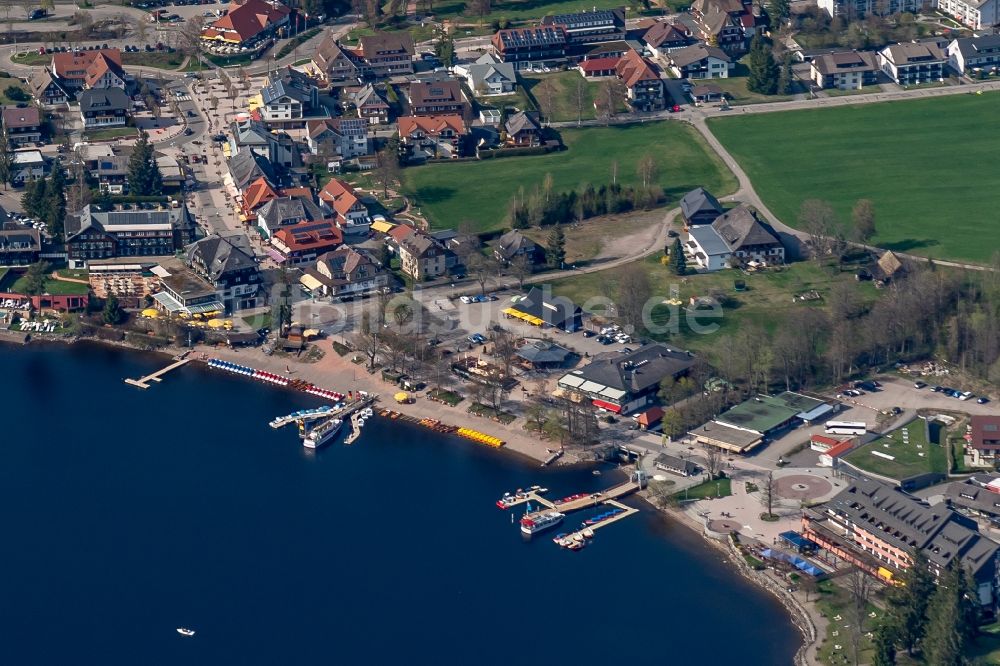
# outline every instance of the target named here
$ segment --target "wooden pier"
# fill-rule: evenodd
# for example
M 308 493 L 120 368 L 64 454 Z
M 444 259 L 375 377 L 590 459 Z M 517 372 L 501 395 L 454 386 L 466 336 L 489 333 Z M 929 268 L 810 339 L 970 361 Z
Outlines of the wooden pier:
M 518 498 L 507 503 L 508 508 L 529 502 L 535 502 L 545 507 L 545 509 L 529 513 L 527 517 L 536 517 L 548 511 L 555 510 L 565 514 L 583 509 L 597 506 L 603 503 L 618 506 L 623 506 L 613 501 L 637 491 L 641 488 L 639 481 L 630 480 L 606 490 L 586 495 L 582 497 L 562 503 L 554 502 L 539 495 L 535 492 L 531 491 Z
M 578 540 L 586 538 L 583 533 L 588 530 L 594 532 L 598 529 L 628 517 L 639 512 L 639 510 L 628 506 L 614 500 L 607 500 L 605 504 L 621 510 L 623 512 L 592 525 L 585 525 L 578 530 L 567 535 L 566 540 Z
M 162 377 L 173 370 L 187 364 L 191 359 L 184 357 L 182 358 L 177 358 L 174 363 L 156 372 L 138 379 L 124 378 L 125 383 L 135 386 L 142 389 L 148 389 L 152 382 L 160 382 Z

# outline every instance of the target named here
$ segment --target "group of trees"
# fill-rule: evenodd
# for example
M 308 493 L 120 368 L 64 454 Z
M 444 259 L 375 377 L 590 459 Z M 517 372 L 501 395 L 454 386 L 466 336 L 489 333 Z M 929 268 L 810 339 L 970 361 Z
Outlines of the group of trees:
M 791 26 L 799 40 L 811 47 L 843 47 L 858 50 L 876 48 L 895 42 L 908 42 L 927 34 L 914 15 L 906 12 L 891 15 L 889 11 L 889 0 L 879 0 L 884 6 L 860 19 L 853 15 L 854 5 L 845 4 L 845 13 L 832 18 L 826 11 L 817 7 L 809 8 L 790 16 Z
M 618 183 L 601 185 L 596 188 L 589 183 L 581 191 L 553 192 L 551 175 L 547 175 L 541 187 L 536 186 L 529 196 L 521 187 L 508 204 L 507 222 L 512 228 L 519 229 L 578 221 L 608 214 L 626 213 L 633 210 L 653 208 L 663 201 L 663 189 L 656 186 L 624 186 Z
M 163 182 L 161 173 L 155 159 L 155 154 L 147 133 L 141 130 L 139 139 L 136 143 L 127 165 L 127 178 L 130 194 L 136 196 L 157 196 L 162 194 Z
M 791 54 L 786 52 L 781 56 L 780 61 L 775 55 L 772 43 L 767 38 L 760 35 L 755 35 L 751 42 L 749 54 L 747 88 L 752 92 L 768 95 L 780 94 L 785 95 L 793 93 L 795 84 Z
M 50 175 L 46 178 L 30 180 L 26 183 L 21 199 L 23 209 L 29 216 L 45 223 L 52 237 L 59 238 L 63 235 L 64 221 L 67 210 L 66 188 L 67 174 L 60 161 L 55 161 Z
M 922 654 L 924 662 L 938 666 L 959 666 L 966 663 L 964 653 L 968 645 L 975 639 L 978 623 L 978 600 L 974 580 L 959 558 L 954 558 L 936 581 L 926 557 L 920 550 L 912 558 L 912 565 L 901 574 L 898 583 L 890 591 L 885 617 L 874 633 L 872 666 L 890 666 L 896 663 L 897 650 L 905 650 L 911 657 L 918 652 Z
M 865 245 L 877 233 L 874 203 L 868 199 L 859 199 L 852 208 L 850 224 L 846 225 L 837 215 L 829 203 L 819 199 L 807 199 L 801 204 L 798 216 L 798 221 L 802 229 L 810 235 L 809 243 L 813 257 L 820 260 L 831 256 L 842 257 L 847 251 L 849 241 Z

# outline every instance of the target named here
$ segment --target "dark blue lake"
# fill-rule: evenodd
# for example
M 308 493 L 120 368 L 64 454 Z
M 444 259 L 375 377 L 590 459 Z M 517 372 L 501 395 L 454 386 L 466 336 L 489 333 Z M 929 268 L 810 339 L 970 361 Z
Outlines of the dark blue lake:
M 145 392 L 122 382 L 163 366 L 164 359 L 95 346 L 21 348 L 0 344 L 0 526 L 0 663 L 7 664 L 634 664 L 734 663 L 772 665 L 789 663 L 800 639 L 779 604 L 732 573 L 720 554 L 691 533 L 648 510 L 600 531 L 593 545 L 578 553 L 560 550 L 546 534 L 526 544 L 510 518 L 493 504 L 503 491 L 540 482 L 559 496 L 608 486 L 614 478 L 581 470 L 546 471 L 476 444 L 375 417 L 355 445 L 304 451 L 292 429 L 273 431 L 269 419 L 316 403 L 305 397 L 193 367 L 182 368 Z M 198 630 L 192 639 L 176 634 L 179 625 Z

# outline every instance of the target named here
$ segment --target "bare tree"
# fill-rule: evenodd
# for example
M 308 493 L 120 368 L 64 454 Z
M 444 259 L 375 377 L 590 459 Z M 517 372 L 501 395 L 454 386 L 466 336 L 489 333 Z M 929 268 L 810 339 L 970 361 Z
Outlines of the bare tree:
M 846 587 L 850 596 L 850 602 L 847 611 L 849 624 L 848 629 L 851 648 L 851 655 L 856 666 L 860 663 L 861 641 L 865 631 L 865 623 L 868 618 L 868 604 L 875 587 L 874 580 L 858 567 L 853 567 L 845 577 Z
M 578 119 L 577 120 L 578 126 L 582 123 L 582 117 L 584 105 L 586 83 L 583 77 L 577 78 L 575 101 Z
M 721 470 L 722 460 L 722 451 L 717 447 L 707 444 L 703 444 L 702 448 L 705 456 L 706 471 L 709 475 L 709 480 L 713 480 L 717 478 Z
M 518 286 L 523 289 L 525 280 L 533 271 L 533 265 L 531 259 L 528 255 L 522 253 L 517 255 L 510 261 L 509 266 L 511 273 L 518 281 Z
M 498 327 L 492 332 L 493 351 L 502 366 L 505 378 L 509 378 L 512 373 L 513 364 L 517 356 L 517 348 L 516 344 L 518 337 L 511 331 L 502 327 Z
M 555 86 L 551 79 L 544 79 L 535 89 L 534 93 L 544 111 L 544 120 L 551 123 L 554 119 L 554 110 L 553 106 L 556 93 Z
M 381 341 L 382 325 L 378 320 L 378 316 L 369 311 L 367 311 L 362 314 L 361 322 L 358 333 L 353 336 L 353 344 L 355 348 L 363 352 L 367 356 L 369 370 L 374 371 L 377 357 L 382 347 Z
M 647 271 L 640 265 L 636 264 L 626 264 L 617 271 L 617 296 L 615 300 L 620 321 L 625 327 L 630 327 L 632 332 L 638 332 L 644 328 L 643 315 L 645 306 L 652 293 L 652 289 Z
M 658 165 L 655 158 L 650 154 L 645 154 L 639 160 L 637 164 L 637 171 L 642 181 L 642 185 L 643 189 L 647 189 L 651 187 L 653 183 L 656 179 L 658 174 Z
M 803 229 L 811 236 L 809 242 L 817 259 L 829 256 L 833 253 L 835 238 L 838 232 L 838 224 L 833 210 L 828 202 L 817 199 L 809 199 L 802 202 L 798 216 L 798 220 Z
M 853 226 L 852 233 L 854 240 L 863 244 L 867 247 L 867 243 L 876 234 L 874 206 L 873 202 L 869 199 L 860 199 L 856 203 L 852 210 L 852 218 Z
M 761 490 L 761 501 L 766 509 L 766 514 L 765 519 L 770 519 L 774 517 L 773 508 L 775 497 L 775 484 L 773 471 L 769 471 L 762 483 Z
M 474 252 L 468 256 L 465 263 L 467 274 L 479 283 L 481 294 L 485 294 L 486 283 L 489 281 L 493 274 L 492 267 L 489 259 L 479 252 Z

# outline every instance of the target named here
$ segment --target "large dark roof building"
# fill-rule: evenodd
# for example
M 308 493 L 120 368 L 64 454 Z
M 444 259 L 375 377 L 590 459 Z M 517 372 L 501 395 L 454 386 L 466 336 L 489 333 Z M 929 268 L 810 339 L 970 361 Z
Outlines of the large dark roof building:
M 524 320 L 539 326 L 551 326 L 569 332 L 573 332 L 582 327 L 582 311 L 580 307 L 565 297 L 553 297 L 549 291 L 538 287 L 533 287 L 527 295 L 503 311 L 506 316 Z
M 192 244 L 187 249 L 187 261 L 192 270 L 215 287 L 219 299 L 228 313 L 257 306 L 257 296 L 261 281 L 258 264 L 249 240 L 245 234 L 240 233 L 227 236 L 211 235 Z
M 957 557 L 975 578 L 980 604 L 994 605 L 999 545 L 977 532 L 974 522 L 941 504 L 930 506 L 918 499 L 884 483 L 863 478 L 852 483 L 830 500 L 803 512 L 803 525 L 806 536 L 839 557 L 886 581 L 891 581 L 898 572 L 911 566 L 911 553 L 920 549 L 927 557 L 932 570 L 937 576 Z
M 171 255 L 191 241 L 194 235 L 194 221 L 183 204 L 178 208 L 137 209 L 103 211 L 94 205 L 87 205 L 79 215 L 66 216 L 65 234 L 68 258 L 75 263 L 85 263 L 89 260 L 120 257 L 157 256 Z
M 680 203 L 681 210 L 685 223 L 689 225 L 702 224 L 709 224 L 725 212 L 724 208 L 714 196 L 702 186 L 685 194 Z
M 624 6 L 612 9 L 597 9 L 590 11 L 545 16 L 541 22 L 543 26 L 562 26 L 566 33 L 568 44 L 583 44 L 624 39 L 626 34 L 625 13 Z
M 661 381 L 668 377 L 677 378 L 687 373 L 694 364 L 695 358 L 688 352 L 675 350 L 658 343 L 645 345 L 630 353 L 611 352 L 595 356 L 587 366 L 569 373 L 559 379 L 558 386 L 565 391 L 586 396 L 599 408 L 618 413 L 627 413 L 646 406 L 655 400 Z

